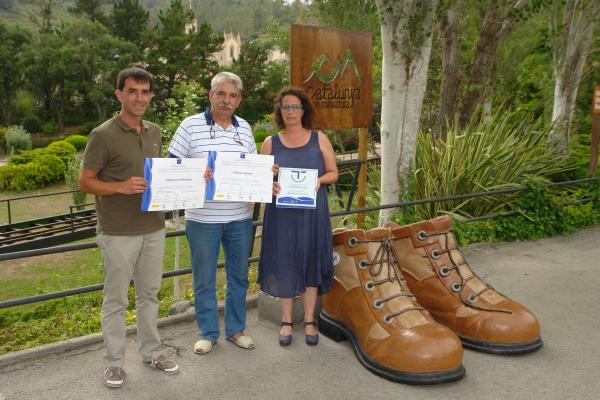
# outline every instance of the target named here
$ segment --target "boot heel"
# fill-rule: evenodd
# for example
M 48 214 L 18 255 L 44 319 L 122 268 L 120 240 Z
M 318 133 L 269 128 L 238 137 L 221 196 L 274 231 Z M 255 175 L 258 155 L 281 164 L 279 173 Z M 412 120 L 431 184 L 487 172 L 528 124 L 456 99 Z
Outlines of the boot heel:
M 341 329 L 339 328 L 331 322 L 324 318 L 320 312 L 318 319 L 318 327 L 320 332 L 327 337 L 336 342 L 344 341 L 348 339 Z

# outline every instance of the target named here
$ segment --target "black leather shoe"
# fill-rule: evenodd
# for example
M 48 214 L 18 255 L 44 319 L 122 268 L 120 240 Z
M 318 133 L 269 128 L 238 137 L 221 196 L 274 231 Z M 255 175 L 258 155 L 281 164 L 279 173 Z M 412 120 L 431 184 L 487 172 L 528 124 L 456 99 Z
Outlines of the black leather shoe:
M 287 346 L 291 344 L 293 338 L 293 334 L 285 335 L 281 335 L 280 333 L 279 338 L 279 344 L 282 346 Z M 283 322 L 282 320 L 281 324 L 282 328 L 284 326 L 288 326 L 293 327 L 293 323 L 289 322 Z
M 305 338 L 306 344 L 309 345 L 313 346 L 318 344 L 319 340 L 319 336 L 318 334 L 312 335 L 307 335 L 306 333 Z M 315 322 L 313 321 L 305 321 L 303 326 L 311 325 L 315 326 Z

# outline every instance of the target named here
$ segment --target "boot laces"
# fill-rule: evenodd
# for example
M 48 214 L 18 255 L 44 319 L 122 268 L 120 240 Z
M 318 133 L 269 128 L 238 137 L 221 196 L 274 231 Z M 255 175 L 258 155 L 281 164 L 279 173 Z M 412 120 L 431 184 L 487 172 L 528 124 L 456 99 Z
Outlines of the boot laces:
M 484 293 L 490 290 L 497 291 L 490 285 L 475 274 L 464 258 L 459 262 L 455 260 L 452 254 L 452 250 L 459 250 L 457 246 L 449 247 L 450 235 L 453 235 L 453 230 L 435 232 L 419 232 L 419 236 L 424 238 L 432 236 L 444 236 L 444 248 L 440 250 L 434 250 L 432 254 L 440 255 L 447 253 L 452 265 L 443 267 L 446 276 L 450 271 L 455 270 L 462 281 L 452 284 L 452 289 L 458 292 L 459 298 L 463 304 L 469 307 L 484 311 L 501 312 L 512 314 L 511 310 L 484 307 L 478 306 L 474 304 L 475 300 Z M 464 289 L 467 283 L 474 279 L 478 279 L 485 287 L 477 292 L 466 297 Z M 460 267 L 464 265 L 471 272 L 472 276 L 465 277 Z M 455 238 L 454 243 L 457 243 Z
M 378 242 L 380 244 L 372 260 L 365 263 L 370 266 L 369 271 L 374 279 L 383 273 L 385 264 L 387 267 L 387 277 L 384 275 L 383 279 L 375 280 L 368 282 L 367 285 L 372 287 L 384 284 L 397 282 L 400 287 L 400 292 L 375 301 L 381 305 L 393 299 L 400 297 L 407 297 L 414 300 L 415 296 L 409 290 L 404 277 L 401 271 L 399 259 L 389 237 L 382 238 L 384 239 L 362 240 L 357 240 L 356 243 L 365 243 Z M 409 311 L 421 311 L 426 312 L 425 308 L 419 306 L 409 307 L 384 315 L 384 320 L 387 324 L 395 317 Z

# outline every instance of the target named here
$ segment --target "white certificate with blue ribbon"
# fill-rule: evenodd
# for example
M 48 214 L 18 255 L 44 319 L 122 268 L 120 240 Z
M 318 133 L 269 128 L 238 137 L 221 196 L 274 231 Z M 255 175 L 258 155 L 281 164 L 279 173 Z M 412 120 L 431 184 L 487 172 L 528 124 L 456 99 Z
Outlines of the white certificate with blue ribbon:
M 173 158 L 145 158 L 144 176 L 148 184 L 142 196 L 141 212 L 175 210 L 191 208 L 202 208 L 204 204 L 206 183 L 204 176 L 207 164 L 207 158 L 187 158 L 183 159 Z
M 312 209 L 316 208 L 316 201 L 317 191 L 316 189 L 318 177 L 318 169 L 287 168 L 281 167 L 279 170 L 279 179 L 280 191 L 276 199 L 276 207 L 281 208 L 307 208 Z
M 210 151 L 208 157 L 209 166 L 213 171 L 213 178 L 208 181 L 206 192 L 206 200 L 215 201 L 256 202 L 272 203 L 273 175 L 272 169 L 274 162 L 274 156 L 247 153 L 243 152 L 218 152 Z

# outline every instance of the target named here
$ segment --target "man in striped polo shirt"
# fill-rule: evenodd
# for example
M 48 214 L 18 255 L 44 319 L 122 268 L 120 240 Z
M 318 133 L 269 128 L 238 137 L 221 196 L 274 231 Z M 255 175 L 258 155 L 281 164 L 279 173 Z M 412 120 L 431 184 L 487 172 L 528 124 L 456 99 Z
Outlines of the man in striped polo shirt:
M 223 244 L 227 277 L 227 284 L 224 322 L 226 339 L 245 349 L 254 349 L 254 341 L 244 333 L 246 313 L 245 302 L 248 285 L 248 266 L 247 259 L 250 253 L 252 230 L 250 207 L 246 202 L 206 201 L 203 209 L 186 209 L 186 234 L 191 250 L 191 265 L 194 283 L 194 299 L 196 318 L 200 332 L 200 339 L 194 344 L 194 353 L 205 354 L 211 351 L 220 334 L 217 311 L 216 286 L 216 268 L 220 245 Z M 238 76 L 229 72 L 221 72 L 212 79 L 209 95 L 210 109 L 204 112 L 187 118 L 181 123 L 172 140 L 168 150 L 171 157 L 183 158 L 208 157 L 210 151 L 257 153 L 256 146 L 250 125 L 244 120 L 233 114 L 241 102 L 242 82 Z

